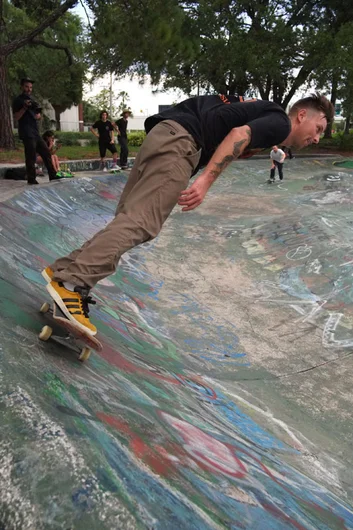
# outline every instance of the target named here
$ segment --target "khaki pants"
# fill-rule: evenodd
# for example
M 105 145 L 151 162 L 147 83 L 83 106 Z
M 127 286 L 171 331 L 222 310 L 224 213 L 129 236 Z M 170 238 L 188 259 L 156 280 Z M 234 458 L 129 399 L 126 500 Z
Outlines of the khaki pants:
M 201 155 L 192 136 L 179 124 L 171 120 L 166 120 L 158 124 L 150 131 L 142 145 L 120 199 L 114 219 L 103 229 L 96 234 L 80 248 L 66 256 L 55 261 L 51 266 L 54 272 L 54 280 L 68 282 L 75 285 L 92 287 L 100 280 L 114 273 L 122 254 L 140 244 L 156 237 L 178 200 L 181 191 L 187 187 L 190 178 L 199 161 Z

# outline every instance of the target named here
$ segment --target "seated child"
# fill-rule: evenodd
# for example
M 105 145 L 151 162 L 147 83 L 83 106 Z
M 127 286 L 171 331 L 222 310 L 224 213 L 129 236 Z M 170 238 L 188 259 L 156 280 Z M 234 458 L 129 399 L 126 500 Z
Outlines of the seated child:
M 41 136 L 47 145 L 49 149 L 51 154 L 51 158 L 53 166 L 58 176 L 70 178 L 74 175 L 69 171 L 61 171 L 60 168 L 59 157 L 55 154 L 59 147 L 55 143 L 55 137 L 53 131 L 48 130 Z

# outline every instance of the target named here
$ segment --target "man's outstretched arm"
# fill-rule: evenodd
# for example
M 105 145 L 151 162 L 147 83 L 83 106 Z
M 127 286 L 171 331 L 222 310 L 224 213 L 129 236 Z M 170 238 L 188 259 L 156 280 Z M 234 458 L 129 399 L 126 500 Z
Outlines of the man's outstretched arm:
M 251 128 L 246 125 L 241 127 L 232 129 L 217 149 L 202 173 L 188 189 L 182 191 L 178 203 L 179 205 L 183 206 L 182 211 L 188 211 L 193 209 L 200 205 L 210 187 L 220 174 L 229 164 L 240 156 L 249 144 L 251 139 Z

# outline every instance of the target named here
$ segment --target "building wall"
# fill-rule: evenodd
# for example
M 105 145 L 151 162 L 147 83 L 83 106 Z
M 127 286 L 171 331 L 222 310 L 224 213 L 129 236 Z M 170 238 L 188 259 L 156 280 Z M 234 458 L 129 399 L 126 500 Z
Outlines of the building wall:
M 136 130 L 137 131 L 144 130 L 144 122 L 148 116 L 142 115 L 141 116 L 131 117 L 128 120 L 128 131 Z
M 72 131 L 79 132 L 79 107 L 74 105 L 60 114 L 60 131 Z

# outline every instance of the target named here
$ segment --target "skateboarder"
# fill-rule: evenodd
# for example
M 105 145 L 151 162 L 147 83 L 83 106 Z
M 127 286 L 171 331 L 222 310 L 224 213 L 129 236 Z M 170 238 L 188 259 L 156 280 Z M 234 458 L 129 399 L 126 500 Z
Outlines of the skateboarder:
M 242 98 L 215 95 L 196 97 L 185 101 L 159 114 L 147 118 L 145 125 L 147 136 L 139 152 L 117 207 L 116 215 L 110 223 L 82 246 L 67 256 L 58 259 L 41 273 L 48 281 L 47 290 L 66 316 L 84 330 L 92 335 L 96 334 L 96 328 L 88 317 L 89 292 L 98 281 L 114 273 L 122 254 L 140 244 L 156 237 L 177 202 L 185 213 L 201 205 L 209 188 L 229 163 L 239 158 L 249 156 L 256 150 L 282 144 L 299 148 L 318 142 L 329 121 L 333 119 L 334 110 L 332 105 L 324 96 L 314 95 L 300 100 L 294 104 L 288 114 L 277 104 L 267 101 L 241 101 Z M 202 167 L 203 169 L 191 186 L 187 188 L 189 180 Z
M 275 172 L 276 168 L 278 169 L 279 177 L 279 178 L 282 182 L 283 178 L 283 166 L 286 156 L 285 152 L 284 151 L 280 149 L 275 145 L 271 151 L 270 156 L 272 164 L 271 165 L 270 178 L 268 182 L 268 183 L 272 184 L 271 183 L 275 182 Z
M 120 167 L 124 170 L 128 168 L 128 142 L 127 131 L 128 119 L 131 114 L 131 110 L 125 109 L 122 113 L 121 117 L 116 123 L 116 128 L 118 132 L 118 140 L 120 147 Z

